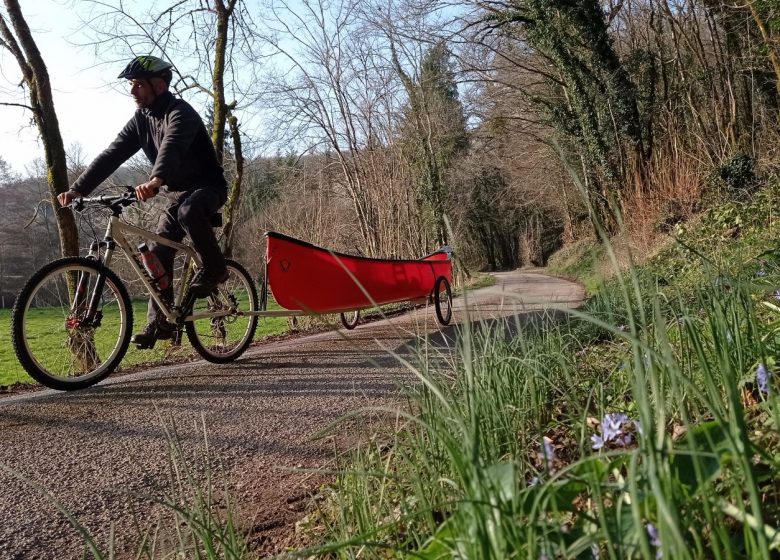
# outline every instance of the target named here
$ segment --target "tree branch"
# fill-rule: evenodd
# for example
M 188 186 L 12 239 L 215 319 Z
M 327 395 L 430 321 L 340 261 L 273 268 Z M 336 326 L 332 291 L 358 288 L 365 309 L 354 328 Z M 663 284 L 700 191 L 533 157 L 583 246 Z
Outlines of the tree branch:
M 30 80 L 32 71 L 28 62 L 14 35 L 12 33 L 4 17 L 0 14 L 0 35 L 3 39 L 1 44 L 8 50 L 9 50 L 16 60 L 20 68 L 24 75 L 26 81 Z
M 31 106 L 23 104 L 17 103 L 4 102 L 0 102 L 0 106 L 17 107 L 30 110 L 30 111 L 35 112 L 35 108 Z

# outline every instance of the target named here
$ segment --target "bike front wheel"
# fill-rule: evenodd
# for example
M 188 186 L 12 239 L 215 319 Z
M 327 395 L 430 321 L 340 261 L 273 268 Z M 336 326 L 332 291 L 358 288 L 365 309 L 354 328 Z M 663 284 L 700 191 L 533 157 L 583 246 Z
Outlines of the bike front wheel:
M 208 297 L 195 300 L 192 309 L 193 316 L 202 315 L 204 317 L 185 322 L 185 330 L 189 340 L 194 349 L 206 360 L 215 363 L 225 363 L 237 359 L 251 343 L 257 326 L 258 319 L 257 315 L 246 315 L 245 312 L 257 312 L 259 307 L 256 288 L 249 273 L 236 261 L 226 260 L 229 275 L 228 279 L 222 284 Z
M 12 314 L 12 341 L 15 352 L 22 366 L 34 379 L 51 388 L 59 390 L 72 390 L 85 388 L 98 382 L 112 372 L 122 360 L 130 342 L 132 323 L 132 305 L 126 289 L 115 273 L 90 258 L 70 257 L 55 261 L 43 267 L 30 278 L 17 298 Z

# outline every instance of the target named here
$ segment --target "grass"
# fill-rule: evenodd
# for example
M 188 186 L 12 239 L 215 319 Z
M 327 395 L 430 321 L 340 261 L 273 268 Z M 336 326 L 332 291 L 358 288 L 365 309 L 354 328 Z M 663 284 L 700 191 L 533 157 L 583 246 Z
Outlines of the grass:
M 586 238 L 563 248 L 552 257 L 548 266 L 550 272 L 559 276 L 575 279 L 582 282 L 589 294 L 596 293 L 603 279 L 599 275 L 598 265 L 605 257 L 604 247 L 592 238 Z
M 386 436 L 366 431 L 364 443 L 338 458 L 338 477 L 307 521 L 310 536 L 321 544 L 301 553 L 347 558 L 702 558 L 770 558 L 780 553 L 780 371 L 780 306 L 773 295 L 780 282 L 780 260 L 772 247 L 779 227 L 771 213 L 772 186 L 747 203 L 723 205 L 677 233 L 678 241 L 649 263 L 601 285 L 585 307 L 563 322 L 546 321 L 540 329 L 512 328 L 518 334 L 509 338 L 504 330 L 514 325 L 478 325 L 464 330 L 455 353 L 444 352 L 436 361 L 424 358 L 425 342 L 411 370 L 417 382 L 407 388 L 408 409 L 390 412 L 399 429 Z M 739 238 L 720 236 L 738 218 L 742 229 Z
M 12 347 L 10 336 L 10 310 L 6 309 L 0 309 L 0 325 L 3 325 L 0 329 L 0 385 L 9 385 L 23 379 L 26 375 L 19 364 Z
M 157 343 L 153 350 L 139 350 L 131 344 L 121 364 L 119 371 L 136 367 L 190 360 L 198 357 L 185 336 L 180 347 L 175 347 L 166 342 Z M 0 309 L 0 325 L 7 325 L 7 328 L 0 329 L 0 386 L 8 386 L 16 384 L 31 384 L 36 382 L 24 370 L 19 363 L 13 350 L 10 337 L 11 312 L 7 309 Z M 288 320 L 283 317 L 260 318 L 254 340 L 283 333 L 288 330 Z M 133 314 L 135 330 L 139 330 L 145 323 L 147 310 L 147 301 L 138 299 L 133 301 Z M 492 285 L 496 281 L 491 275 L 480 274 L 474 277 L 471 283 L 459 290 L 471 290 Z M 34 332 L 40 339 L 39 344 L 45 347 L 49 344 L 52 349 L 51 356 L 55 356 L 55 349 L 61 347 L 62 341 L 50 333 Z M 314 323 L 337 325 L 338 318 L 327 316 L 323 318 L 310 318 L 302 322 L 304 328 L 310 328 Z M 366 313 L 376 317 L 394 311 L 405 304 L 392 304 L 383 307 L 378 311 L 369 309 Z M 282 309 L 271 299 L 268 305 L 269 311 Z M 48 353 L 41 353 L 43 361 Z M 52 321 L 44 321 L 50 326 Z
M 153 350 L 139 350 L 131 344 L 125 357 L 120 366 L 120 371 L 143 365 L 150 365 L 190 360 L 197 356 L 185 336 L 180 347 L 171 346 L 168 342 L 158 343 Z M 18 361 L 12 347 L 10 336 L 11 311 L 3 308 L 0 312 L 0 325 L 6 325 L 0 332 L 0 385 L 27 384 L 36 383 L 24 370 Z M 287 331 L 287 319 L 278 317 L 260 318 L 255 338 L 256 340 L 266 336 L 279 334 Z M 134 329 L 139 330 L 146 323 L 147 300 L 133 300 Z M 52 356 L 55 350 L 63 341 L 60 340 L 52 340 Z M 269 302 L 269 309 L 280 309 L 274 302 Z M 37 333 L 45 338 L 46 333 Z

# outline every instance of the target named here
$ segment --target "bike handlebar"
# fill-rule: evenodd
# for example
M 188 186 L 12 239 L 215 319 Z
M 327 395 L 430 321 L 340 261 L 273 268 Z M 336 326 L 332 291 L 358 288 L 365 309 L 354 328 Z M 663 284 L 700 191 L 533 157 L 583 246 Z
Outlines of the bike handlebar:
M 120 195 L 102 195 L 94 197 L 82 197 L 74 199 L 71 203 L 71 206 L 74 210 L 79 211 L 83 209 L 86 204 L 98 204 L 110 207 L 118 204 L 121 206 L 128 206 L 138 201 L 135 192 L 127 192 Z
M 102 195 L 94 197 L 81 197 L 73 199 L 70 205 L 75 211 L 79 211 L 83 209 L 86 204 L 97 204 L 109 207 L 117 205 L 122 206 L 128 206 L 139 201 L 135 191 L 134 187 L 128 185 L 124 185 L 127 191 L 118 195 Z M 155 192 L 159 192 L 158 188 Z

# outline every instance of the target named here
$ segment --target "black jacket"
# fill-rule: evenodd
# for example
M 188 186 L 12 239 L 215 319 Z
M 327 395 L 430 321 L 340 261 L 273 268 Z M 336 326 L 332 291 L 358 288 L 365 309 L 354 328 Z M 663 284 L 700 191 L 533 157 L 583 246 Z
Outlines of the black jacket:
M 160 177 L 169 191 L 183 191 L 204 187 L 226 191 L 227 187 L 222 167 L 218 162 L 214 148 L 202 120 L 195 110 L 185 101 L 174 97 L 169 91 L 159 96 L 151 108 L 137 110 L 109 147 L 96 158 L 74 183 L 71 188 L 82 195 L 87 195 L 110 176 L 115 170 L 141 148 L 153 166 L 150 177 Z

